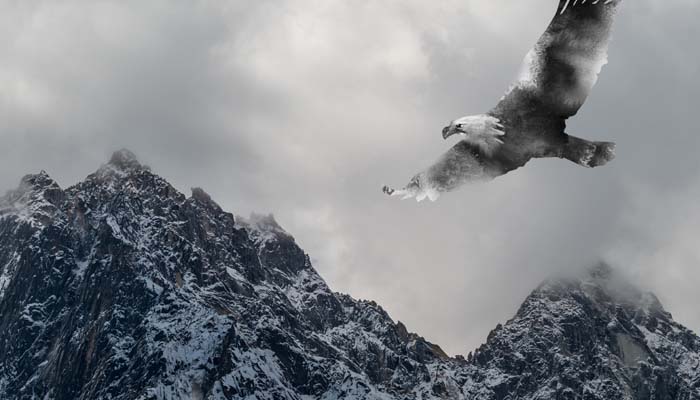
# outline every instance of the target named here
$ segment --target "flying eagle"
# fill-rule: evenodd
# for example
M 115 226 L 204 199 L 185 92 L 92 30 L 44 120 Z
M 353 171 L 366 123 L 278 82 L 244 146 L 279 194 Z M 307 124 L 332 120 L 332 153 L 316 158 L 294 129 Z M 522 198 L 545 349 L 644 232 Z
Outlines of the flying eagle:
M 494 108 L 485 114 L 462 117 L 451 122 L 442 132 L 443 139 L 459 134 L 462 139 L 429 168 L 413 177 L 405 188 L 397 190 L 384 186 L 383 191 L 387 194 L 407 198 L 416 197 L 418 201 L 428 198 L 435 200 L 443 192 L 450 191 L 467 182 L 492 179 L 525 165 L 531 158 L 560 157 L 589 168 L 604 165 L 614 158 L 615 143 L 588 141 L 566 133 L 566 120 L 576 114 L 585 101 L 595 83 L 603 65 L 607 63 L 607 53 L 613 20 L 620 0 L 561 0 L 553 20 L 532 50 L 526 55 L 520 76 Z

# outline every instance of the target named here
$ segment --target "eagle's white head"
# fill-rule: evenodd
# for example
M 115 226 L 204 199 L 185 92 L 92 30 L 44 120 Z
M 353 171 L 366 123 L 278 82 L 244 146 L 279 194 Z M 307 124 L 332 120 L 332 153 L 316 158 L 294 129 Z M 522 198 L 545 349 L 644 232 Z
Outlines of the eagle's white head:
M 464 140 L 479 147 L 485 155 L 490 155 L 500 147 L 503 143 L 502 138 L 505 134 L 505 128 L 498 118 L 485 114 L 468 116 L 457 119 L 452 122 L 442 130 L 442 135 L 444 139 L 456 134 L 463 136 Z

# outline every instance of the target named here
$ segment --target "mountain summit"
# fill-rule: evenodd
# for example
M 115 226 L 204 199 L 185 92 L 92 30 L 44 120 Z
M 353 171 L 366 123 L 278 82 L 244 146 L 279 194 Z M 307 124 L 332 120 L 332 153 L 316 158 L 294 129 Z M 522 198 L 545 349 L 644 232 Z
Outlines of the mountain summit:
M 188 198 L 136 160 L 132 153 L 122 149 L 102 168 L 71 188 L 62 189 L 45 173 L 23 177 L 19 188 L 0 198 L 0 398 L 9 400 L 30 399 L 329 399 L 624 399 L 643 400 L 700 399 L 700 338 L 672 320 L 655 297 L 634 287 L 603 265 L 580 277 L 546 281 L 527 298 L 514 318 L 490 333 L 486 343 L 466 358 L 450 358 L 439 348 L 392 319 L 379 305 L 331 291 L 291 236 L 271 216 L 233 217 L 197 187 Z
M 137 158 L 135 154 L 129 150 L 125 149 L 122 149 L 117 151 L 112 155 L 108 164 L 109 165 L 119 169 L 125 170 L 142 169 L 142 168 L 149 169 L 148 167 L 141 165 Z

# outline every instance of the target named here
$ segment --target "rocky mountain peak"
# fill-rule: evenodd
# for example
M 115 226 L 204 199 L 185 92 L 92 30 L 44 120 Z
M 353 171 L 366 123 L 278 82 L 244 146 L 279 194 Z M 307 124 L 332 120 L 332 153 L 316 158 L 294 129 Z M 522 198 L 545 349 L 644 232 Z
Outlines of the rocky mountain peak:
M 582 274 L 547 280 L 529 295 L 513 318 L 490 333 L 487 342 L 474 353 L 473 360 L 480 370 L 490 371 L 484 377 L 493 394 L 486 398 L 505 398 L 506 393 L 519 399 L 551 398 L 592 399 L 700 399 L 700 339 L 672 319 L 654 295 L 632 284 L 624 275 L 601 263 Z
M 276 220 L 273 214 L 263 214 L 253 213 L 247 218 L 241 218 L 242 222 L 250 227 L 262 232 L 279 233 L 288 234 L 279 224 Z
M 17 188 L 8 192 L 4 197 L 8 201 L 14 201 L 21 197 L 36 194 L 42 194 L 48 190 L 61 190 L 60 186 L 43 170 L 36 174 L 29 174 L 22 177 Z
M 529 295 L 513 318 L 490 332 L 485 344 L 465 358 L 451 358 L 438 347 L 394 320 L 376 303 L 333 292 L 313 267 L 309 257 L 271 215 L 253 215 L 245 220 L 223 211 L 205 191 L 194 188 L 189 199 L 136 160 L 132 153 L 122 149 L 96 173 L 64 191 L 45 173 L 30 175 L 0 205 L 0 398 L 9 400 L 32 399 L 164 399 L 357 400 L 512 400 L 571 399 L 688 400 L 700 398 L 700 338 L 673 320 L 653 295 L 637 288 L 608 266 L 600 264 L 581 276 L 547 280 Z
M 134 153 L 127 149 L 121 149 L 113 153 L 108 163 L 108 165 L 118 169 L 126 171 L 131 170 L 150 169 L 149 167 L 141 164 Z
M 550 299 L 575 295 L 582 299 L 588 300 L 599 309 L 615 307 L 623 308 L 629 312 L 638 314 L 643 313 L 670 317 L 654 294 L 644 290 L 632 283 L 631 279 L 619 271 L 614 269 L 607 263 L 601 262 L 578 273 L 563 277 L 552 278 L 545 281 L 529 296 L 535 298 L 542 297 Z
M 26 224 L 24 218 L 0 218 L 0 398 L 13 400 L 36 397 L 58 399 L 188 399 L 192 398 L 225 399 L 252 398 L 298 400 L 304 397 L 353 398 L 417 389 L 432 378 L 427 365 L 438 360 L 434 345 L 396 325 L 379 306 L 332 292 L 311 265 L 309 257 L 271 216 L 251 218 L 251 224 L 238 223 L 199 188 L 188 199 L 162 178 L 140 165 L 131 152 L 121 151 L 95 173 L 65 191 L 64 199 L 43 215 L 41 224 Z M 44 176 L 25 179 L 34 186 L 52 186 Z
M 99 184 L 104 184 L 108 182 L 118 182 L 131 179 L 138 176 L 151 174 L 155 177 L 158 175 L 152 174 L 149 166 L 140 163 L 134 153 L 126 149 L 122 149 L 113 153 L 108 162 L 100 166 L 100 168 L 92 174 L 87 177 L 86 182 L 90 182 L 95 181 Z
M 54 186 L 58 187 L 57 183 L 52 179 L 46 171 L 42 170 L 36 174 L 29 174 L 24 176 L 21 180 L 21 185 L 30 186 L 34 188 L 44 188 Z
M 39 223 L 48 222 L 60 204 L 65 198 L 65 193 L 60 187 L 44 170 L 36 174 L 29 174 L 24 176 L 16 189 L 8 191 L 4 196 L 0 197 L 0 217 L 5 216 L 11 216 L 32 223 Z

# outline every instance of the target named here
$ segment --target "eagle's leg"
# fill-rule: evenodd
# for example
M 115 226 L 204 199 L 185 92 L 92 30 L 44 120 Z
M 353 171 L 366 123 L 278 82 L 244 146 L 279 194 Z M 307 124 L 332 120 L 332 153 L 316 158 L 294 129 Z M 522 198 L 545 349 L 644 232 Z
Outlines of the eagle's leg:
M 593 142 L 566 134 L 566 138 L 557 151 L 557 156 L 567 159 L 577 164 L 591 168 L 601 166 L 614 159 L 615 143 L 609 142 Z

